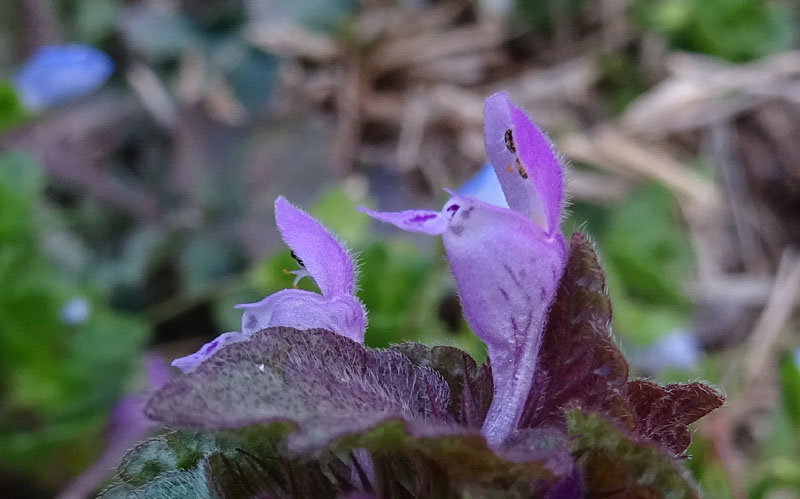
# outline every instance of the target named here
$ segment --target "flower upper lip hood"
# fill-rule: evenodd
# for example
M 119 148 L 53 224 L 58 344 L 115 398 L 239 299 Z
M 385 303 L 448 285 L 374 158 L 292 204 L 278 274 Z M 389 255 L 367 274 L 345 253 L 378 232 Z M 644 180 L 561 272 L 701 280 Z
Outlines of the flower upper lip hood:
M 363 305 L 356 296 L 356 270 L 355 263 L 345 247 L 315 219 L 280 196 L 275 200 L 275 215 L 278 228 L 284 241 L 290 248 L 301 269 L 293 272 L 298 278 L 309 277 L 315 281 L 322 294 L 296 289 L 281 290 L 255 303 L 235 305 L 243 311 L 241 332 L 229 332 L 204 345 L 198 352 L 176 360 L 171 364 L 186 372 L 207 358 L 226 344 L 244 340 L 257 331 L 270 327 L 279 326 L 292 327 L 301 330 L 319 328 L 328 330 L 362 343 L 366 326 L 366 313 Z
M 499 446 L 517 427 L 532 384 L 544 327 L 566 260 L 566 246 L 559 228 L 564 199 L 562 170 L 547 138 L 503 92 L 488 97 L 484 110 L 486 150 L 506 198 L 509 208 L 491 205 L 472 197 L 453 194 L 441 211 L 409 210 L 401 212 L 378 212 L 358 208 L 372 217 L 410 231 L 442 236 L 445 251 L 458 288 L 465 316 L 471 328 L 487 345 L 494 381 L 494 397 L 482 430 L 490 445 Z

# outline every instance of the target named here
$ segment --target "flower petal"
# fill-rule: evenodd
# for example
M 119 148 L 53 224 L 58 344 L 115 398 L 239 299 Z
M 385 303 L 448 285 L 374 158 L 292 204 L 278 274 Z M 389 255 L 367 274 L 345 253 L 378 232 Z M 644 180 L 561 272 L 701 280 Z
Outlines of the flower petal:
M 236 342 L 246 340 L 248 336 L 238 332 L 228 332 L 222 334 L 210 342 L 206 343 L 196 352 L 190 355 L 173 360 L 171 365 L 185 372 L 190 370 L 208 358 L 225 345 Z
M 563 172 L 549 140 L 531 121 L 524 112 L 513 104 L 505 92 L 499 92 L 486 99 L 484 110 L 485 124 L 485 145 L 488 157 L 494 167 L 510 207 L 542 226 L 548 235 L 558 231 L 563 207 Z
M 399 212 L 378 212 L 359 206 L 358 205 L 357 209 L 375 219 L 392 224 L 406 231 L 437 235 L 443 234 L 447 229 L 448 224 L 446 216 L 441 212 L 437 212 L 426 210 L 407 210 Z
M 444 247 L 457 284 L 465 316 L 472 330 L 486 343 L 492 367 L 495 390 L 494 398 L 482 430 L 491 445 L 500 445 L 518 423 L 533 380 L 539 348 L 548 310 L 554 298 L 565 261 L 565 244 L 559 232 L 554 238 L 547 237 L 541 228 L 514 211 L 489 205 L 474 199 L 455 196 L 445 206 L 445 212 L 452 213 L 448 231 L 443 236 Z
M 237 309 L 244 309 L 242 320 L 242 332 L 248 335 L 269 327 L 280 326 L 292 327 L 301 330 L 320 328 L 325 329 L 349 338 L 362 344 L 366 325 L 366 315 L 364 307 L 358 299 L 352 296 L 337 296 L 330 299 L 309 291 L 293 289 L 286 289 L 273 294 L 256 303 L 235 305 Z
M 343 245 L 315 219 L 290 203 L 282 195 L 275 200 L 275 215 L 278 228 L 284 241 L 294 252 L 313 278 L 324 296 L 330 297 L 355 294 L 355 267 L 352 259 Z

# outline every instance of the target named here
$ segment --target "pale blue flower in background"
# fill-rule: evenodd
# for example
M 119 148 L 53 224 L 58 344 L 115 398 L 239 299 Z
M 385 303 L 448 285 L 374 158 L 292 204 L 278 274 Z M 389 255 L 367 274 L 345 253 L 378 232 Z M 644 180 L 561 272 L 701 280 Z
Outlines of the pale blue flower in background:
M 24 107 L 30 111 L 40 111 L 97 89 L 105 83 L 113 72 L 114 64 L 108 55 L 90 46 L 81 44 L 66 44 L 41 47 L 28 58 L 17 71 L 14 76 L 14 86 Z
M 486 163 L 469 179 L 458 189 L 457 194 L 464 196 L 470 196 L 489 204 L 501 207 L 508 208 L 508 204 L 494 168 L 491 163 Z
M 72 326 L 84 323 L 89 317 L 91 313 L 91 307 L 87 299 L 81 296 L 76 296 L 66 301 L 61 308 L 59 315 L 60 319 L 64 324 Z
M 689 331 L 678 329 L 662 336 L 648 346 L 640 350 L 632 352 L 632 361 L 636 367 L 645 372 L 657 372 L 665 368 L 690 369 L 698 365 L 701 353 L 701 347 L 696 337 Z
M 794 356 L 794 360 L 796 365 L 799 370 L 800 368 L 800 348 L 798 348 L 795 352 Z

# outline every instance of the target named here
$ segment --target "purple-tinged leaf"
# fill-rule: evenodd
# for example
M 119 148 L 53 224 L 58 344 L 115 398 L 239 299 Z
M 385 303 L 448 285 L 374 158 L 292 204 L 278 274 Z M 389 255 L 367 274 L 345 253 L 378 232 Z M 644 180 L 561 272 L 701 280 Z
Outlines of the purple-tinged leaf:
M 687 426 L 724 404 L 724 397 L 714 389 L 702 383 L 669 384 L 663 387 L 644 380 L 629 381 L 626 387 L 626 397 L 635 417 L 635 433 L 639 436 L 659 444 L 679 457 L 689 445 L 691 436 Z
M 572 236 L 569 257 L 559 286 L 558 293 L 549 314 L 535 379 L 522 419 L 521 427 L 535 427 L 543 425 L 559 425 L 563 420 L 562 409 L 573 406 L 601 412 L 615 418 L 631 429 L 634 423 L 624 397 L 629 367 L 610 334 L 611 304 L 605 289 L 605 278 L 590 243 L 581 235 L 577 233 Z
M 577 461 L 583 477 L 587 497 L 632 498 L 675 498 L 696 499 L 698 495 L 694 485 L 686 470 L 656 445 L 631 439 L 628 435 L 599 414 L 585 414 L 578 410 L 571 410 L 566 413 L 567 425 L 572 442 L 573 454 L 577 456 Z
M 547 469 L 556 476 L 566 476 L 572 472 L 574 464 L 570 451 L 570 442 L 563 430 L 552 427 L 543 427 L 533 429 L 529 428 L 515 431 L 506 439 L 501 447 L 497 449 L 497 454 L 504 459 L 514 462 L 539 461 L 544 462 Z
M 572 499 L 585 497 L 585 487 L 582 475 L 576 465 L 568 475 L 561 477 L 547 492 L 545 499 Z
M 611 335 L 611 304 L 605 289 L 604 275 L 590 243 L 581 234 L 572 235 L 569 256 L 556 298 L 550 311 L 534 383 L 524 411 L 521 427 L 536 427 L 563 424 L 563 411 L 574 407 L 603 415 L 638 439 L 650 441 L 677 456 L 684 452 L 689 443 L 690 434 L 686 426 L 721 405 L 724 398 L 713 389 L 701 383 L 673 384 L 662 387 L 643 380 L 628 381 L 628 366 Z
M 392 350 L 400 352 L 411 360 L 414 364 L 430 368 L 440 374 L 448 384 L 450 392 L 449 414 L 454 421 L 464 426 L 472 428 L 481 428 L 492 400 L 493 390 L 491 371 L 487 364 L 478 366 L 469 354 L 456 348 L 443 346 L 431 347 L 416 343 L 405 343 L 393 346 Z
M 320 448 L 344 435 L 360 432 L 389 419 L 403 419 L 411 432 L 426 425 L 445 425 L 450 392 L 443 379 L 431 369 L 413 365 L 406 357 L 396 352 L 368 350 L 356 342 L 325 330 L 300 331 L 291 328 L 279 327 L 256 332 L 249 340 L 227 345 L 191 371 L 167 383 L 147 402 L 146 415 L 171 426 L 214 429 L 239 427 L 276 422 L 287 422 L 295 424 L 298 430 L 290 436 L 289 445 L 296 450 L 311 450 Z

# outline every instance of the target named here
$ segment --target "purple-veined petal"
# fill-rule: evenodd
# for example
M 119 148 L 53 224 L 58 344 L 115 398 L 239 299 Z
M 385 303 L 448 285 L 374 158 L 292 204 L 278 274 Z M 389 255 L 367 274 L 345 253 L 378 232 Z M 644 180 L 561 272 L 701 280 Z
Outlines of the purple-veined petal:
M 390 223 L 406 231 L 422 233 L 432 235 L 441 235 L 447 230 L 448 224 L 447 218 L 442 212 L 438 212 L 426 210 L 407 210 L 399 212 L 378 212 L 359 206 L 357 209 L 373 218 L 383 222 Z
M 14 85 L 27 109 L 37 111 L 92 91 L 101 86 L 109 77 L 113 71 L 113 63 L 108 55 L 88 45 L 76 44 L 46 46 L 39 49 L 19 68 L 14 77 Z
M 236 342 L 246 340 L 248 336 L 238 332 L 228 332 L 222 334 L 210 342 L 206 343 L 196 352 L 187 356 L 176 359 L 172 361 L 171 365 L 179 369 L 184 372 L 190 370 L 208 358 L 225 345 Z
M 543 227 L 548 235 L 558 231 L 563 205 L 563 172 L 549 140 L 531 121 L 524 112 L 514 105 L 505 92 L 499 92 L 486 99 L 484 110 L 485 126 L 485 145 L 488 157 L 495 169 L 509 206 Z
M 445 212 L 452 214 L 448 230 L 443 236 L 444 247 L 458 288 L 465 316 L 472 330 L 486 343 L 491 364 L 495 389 L 494 397 L 482 430 L 490 445 L 500 445 L 517 426 L 533 380 L 539 348 L 548 310 L 554 298 L 565 261 L 565 245 L 560 233 L 552 238 L 547 237 L 540 227 L 514 211 L 489 205 L 474 199 L 455 196 L 445 205 Z
M 329 297 L 354 295 L 355 290 L 355 265 L 345 247 L 315 219 L 290 203 L 282 195 L 275 200 L 275 217 L 281 236 L 313 278 L 323 295 Z
M 236 305 L 236 308 L 244 309 L 242 320 L 242 332 L 247 335 L 266 328 L 276 326 L 285 326 L 302 330 L 318 328 L 325 329 L 349 338 L 362 344 L 366 325 L 366 313 L 360 301 L 355 296 L 338 296 L 330 298 L 305 290 L 287 289 L 273 294 L 256 303 Z
M 496 173 L 491 163 L 486 163 L 469 179 L 457 190 L 457 194 L 475 198 L 488 204 L 508 208 L 508 204 Z

